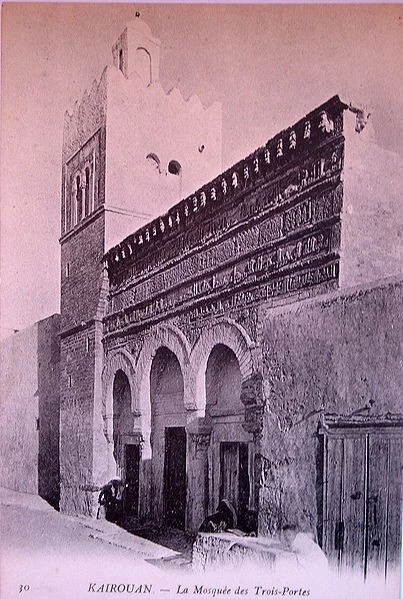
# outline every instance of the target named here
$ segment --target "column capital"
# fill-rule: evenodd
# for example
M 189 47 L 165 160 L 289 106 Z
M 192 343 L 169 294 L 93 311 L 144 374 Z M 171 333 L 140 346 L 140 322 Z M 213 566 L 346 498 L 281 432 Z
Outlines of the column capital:
M 211 423 L 206 421 L 203 417 L 202 419 L 198 419 L 190 423 L 187 427 L 187 433 L 190 440 L 194 445 L 195 450 L 196 454 L 202 451 L 206 451 L 210 444 L 210 439 L 212 428 Z

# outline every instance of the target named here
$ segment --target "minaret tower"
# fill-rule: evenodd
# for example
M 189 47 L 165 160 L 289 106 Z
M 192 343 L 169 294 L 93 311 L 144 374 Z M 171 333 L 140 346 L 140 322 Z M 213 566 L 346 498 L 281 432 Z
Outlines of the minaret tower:
M 103 256 L 108 249 L 221 172 L 221 106 L 216 103 L 205 109 L 196 95 L 186 101 L 176 88 L 166 94 L 159 82 L 160 43 L 137 14 L 135 20 L 128 24 L 112 48 L 113 64 L 105 68 L 99 80 L 95 81 L 70 113 L 65 114 L 62 159 L 61 248 L 61 428 L 60 454 L 62 511 L 88 513 L 93 511 L 94 492 L 104 477 L 102 457 L 96 454 L 97 437 L 103 434 L 101 415 L 102 392 L 101 379 L 103 364 L 102 331 L 103 306 L 107 292 L 107 282 L 103 267 Z

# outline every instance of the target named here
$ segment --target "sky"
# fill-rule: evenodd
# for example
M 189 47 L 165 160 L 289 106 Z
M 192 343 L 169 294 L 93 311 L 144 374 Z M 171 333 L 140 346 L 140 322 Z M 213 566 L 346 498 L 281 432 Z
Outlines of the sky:
M 403 156 L 403 97 L 401 93 L 403 44 L 402 5 L 261 5 L 99 4 L 36 4 L 11 3 L 2 5 L 1 80 L 1 221 L 0 254 L 1 293 L 0 298 L 1 338 L 59 310 L 61 150 L 64 114 L 112 61 L 111 46 L 138 10 L 161 43 L 160 81 L 165 91 L 177 86 L 185 98 L 197 93 L 205 107 L 218 100 L 223 106 L 223 170 L 236 162 L 334 94 L 369 107 L 377 141 L 382 146 Z

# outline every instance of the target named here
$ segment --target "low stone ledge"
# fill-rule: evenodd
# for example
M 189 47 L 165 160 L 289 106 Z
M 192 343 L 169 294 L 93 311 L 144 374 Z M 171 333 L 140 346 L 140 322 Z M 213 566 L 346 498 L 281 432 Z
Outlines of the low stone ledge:
M 266 568 L 272 568 L 275 566 L 278 550 L 273 539 L 256 537 L 244 536 L 231 532 L 224 532 L 222 533 L 199 533 L 193 545 L 192 562 L 193 569 L 202 571 L 212 567 L 215 568 L 225 565 L 234 565 L 249 560 Z

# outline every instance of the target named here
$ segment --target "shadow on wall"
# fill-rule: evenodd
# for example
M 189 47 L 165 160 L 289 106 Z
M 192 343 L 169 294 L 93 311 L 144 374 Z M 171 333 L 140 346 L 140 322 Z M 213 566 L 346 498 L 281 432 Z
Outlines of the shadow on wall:
M 60 340 L 59 336 L 60 320 L 59 314 L 36 323 L 38 327 L 37 366 L 38 387 L 37 391 L 38 409 L 37 427 L 38 431 L 38 494 L 57 510 L 59 509 L 60 489 L 59 446 L 60 406 Z

